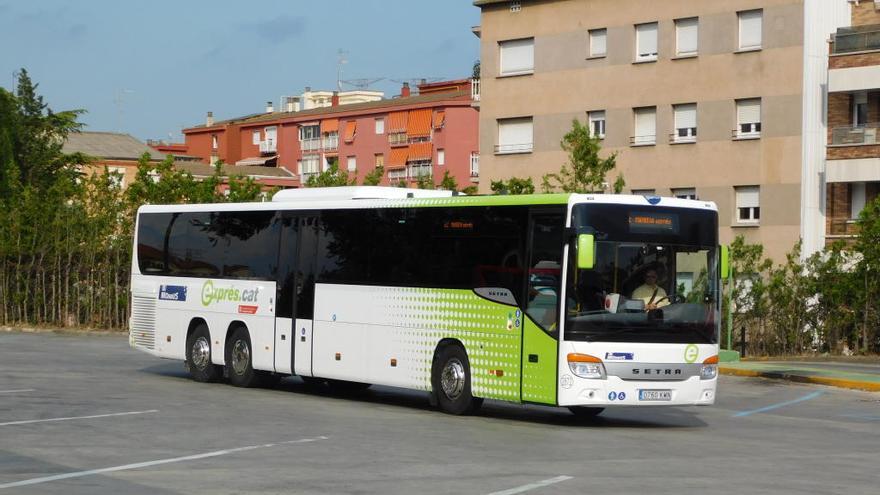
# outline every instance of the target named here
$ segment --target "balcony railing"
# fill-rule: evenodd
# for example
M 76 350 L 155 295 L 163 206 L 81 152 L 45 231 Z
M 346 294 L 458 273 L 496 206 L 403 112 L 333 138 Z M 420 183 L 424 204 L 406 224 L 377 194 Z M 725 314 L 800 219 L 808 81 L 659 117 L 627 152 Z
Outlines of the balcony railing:
M 270 140 L 261 141 L 259 145 L 259 149 L 261 154 L 265 154 L 274 153 L 277 151 L 277 146 L 275 141 L 270 139 Z
M 407 166 L 407 174 L 409 178 L 416 179 L 422 177 L 430 177 L 432 174 L 432 164 L 429 162 L 425 163 L 413 164 Z
M 305 152 L 314 151 L 319 151 L 321 148 L 321 138 L 310 138 L 308 139 L 304 139 L 300 141 L 301 150 Z
M 480 101 L 480 89 L 481 91 L 480 82 L 480 78 L 472 78 L 471 81 L 471 97 L 473 101 L 478 102 Z
M 319 175 L 317 172 L 307 172 L 309 173 L 304 173 L 300 174 L 300 183 L 305 184 L 311 176 L 312 177 Z
M 878 128 L 880 128 L 880 123 L 870 123 L 859 126 L 853 126 L 837 127 L 832 129 L 831 145 L 843 146 L 850 145 L 863 145 L 880 144 L 878 140 Z
M 495 145 L 494 149 L 496 154 L 529 153 L 533 151 L 533 143 L 529 142 L 530 143 L 506 144 L 501 144 Z
M 330 151 L 337 150 L 339 142 L 338 134 L 329 134 L 323 137 L 323 149 L 326 151 Z
M 406 133 L 392 133 L 388 135 L 389 144 L 392 146 L 402 146 L 408 144 L 408 137 Z
M 830 230 L 826 237 L 838 239 L 854 238 L 858 236 L 859 231 L 858 226 L 855 220 L 845 219 L 832 219 L 830 223 Z
M 880 25 L 864 27 L 856 31 L 839 30 L 835 36 L 832 46 L 832 54 L 840 54 L 865 51 L 880 50 Z

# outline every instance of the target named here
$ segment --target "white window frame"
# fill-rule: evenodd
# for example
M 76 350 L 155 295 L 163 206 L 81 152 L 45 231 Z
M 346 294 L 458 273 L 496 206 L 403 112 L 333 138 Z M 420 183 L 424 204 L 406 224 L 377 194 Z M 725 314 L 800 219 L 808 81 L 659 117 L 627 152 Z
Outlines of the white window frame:
M 379 135 L 384 134 L 385 120 L 384 118 L 376 118 L 375 121 L 375 134 Z
M 699 17 L 690 17 L 690 18 L 675 19 L 676 41 L 676 49 L 675 53 L 677 57 L 685 57 L 696 56 L 699 51 Z M 693 38 L 692 42 L 689 38 Z M 685 45 L 684 49 L 681 45 Z M 692 44 L 692 46 L 686 46 Z
M 736 213 L 735 220 L 737 224 L 758 224 L 760 221 L 760 186 L 737 186 L 735 189 L 735 211 Z
M 495 148 L 495 154 L 502 154 L 531 153 L 533 150 L 534 134 L 533 117 L 521 117 L 515 118 L 497 119 L 497 144 Z
M 633 126 L 634 131 L 631 146 L 648 146 L 656 144 L 656 106 L 649 107 L 633 108 Z M 640 117 L 642 120 L 642 125 L 647 126 L 649 115 L 652 123 L 650 130 L 648 127 L 640 128 Z M 650 133 L 644 131 L 651 131 Z
M 110 183 L 120 189 L 125 189 L 125 179 L 126 167 L 108 167 L 108 172 Z
M 763 9 L 750 10 L 737 12 L 738 20 L 738 51 L 754 51 L 761 50 L 763 45 Z M 757 33 L 744 33 L 744 28 L 753 30 L 757 29 Z
M 479 159 L 480 157 L 479 152 L 470 152 L 470 177 L 479 177 Z
M 659 22 L 651 22 L 635 25 L 636 40 L 634 58 L 635 62 L 652 62 L 658 60 L 659 47 L 658 43 L 659 37 Z M 650 42 L 653 36 L 653 43 Z M 653 51 L 651 48 L 653 44 Z
M 259 130 L 253 130 L 252 133 L 252 144 L 254 145 L 258 145 L 262 142 L 261 135 L 261 131 Z
M 444 166 L 445 164 L 445 149 L 438 149 L 437 154 L 437 165 L 440 166 Z
M 736 100 L 736 128 L 734 133 L 735 139 L 756 139 L 760 138 L 762 130 L 762 102 L 761 98 L 749 98 L 747 99 L 740 99 Z M 757 106 L 757 115 L 755 115 L 754 106 Z
M 522 38 L 520 39 L 506 40 L 498 42 L 499 65 L 499 74 L 502 76 L 512 76 L 534 74 L 534 38 Z
M 352 155 L 347 157 L 347 168 L 348 172 L 356 172 L 357 170 L 357 165 L 356 156 Z
M 697 199 L 696 188 L 691 187 L 689 188 L 674 188 L 671 190 L 673 197 L 680 199 L 686 199 L 695 200 Z
M 603 58 L 607 56 L 607 28 L 599 28 L 597 29 L 588 30 L 589 43 L 588 52 L 590 58 Z
M 673 105 L 673 111 L 674 121 L 672 139 L 672 143 L 692 143 L 697 141 L 697 104 L 693 103 L 681 104 Z
M 588 122 L 590 134 L 601 139 L 604 139 L 606 134 L 606 114 L 604 110 L 588 111 Z
M 219 149 L 219 139 L 218 135 L 214 134 L 212 134 L 212 151 L 215 151 Z

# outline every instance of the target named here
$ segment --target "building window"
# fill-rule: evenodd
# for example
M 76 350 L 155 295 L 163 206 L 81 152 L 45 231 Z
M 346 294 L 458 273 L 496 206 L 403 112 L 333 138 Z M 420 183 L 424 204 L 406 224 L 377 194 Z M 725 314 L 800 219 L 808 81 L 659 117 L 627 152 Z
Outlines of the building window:
M 108 167 L 109 179 L 110 185 L 120 189 L 124 189 L 125 185 L 125 177 L 126 169 L 123 167 Z M 862 190 L 864 194 L 864 186 Z M 863 203 L 864 206 L 864 200 Z
M 301 161 L 300 172 L 303 181 L 310 176 L 318 174 L 320 171 L 320 166 L 321 162 L 320 155 L 315 154 L 311 155 L 304 155 Z
M 437 154 L 437 166 L 441 166 L 445 165 L 445 150 L 443 149 L 438 149 Z
M 374 165 L 376 168 L 380 167 L 384 167 L 384 154 L 382 153 L 378 153 L 374 155 Z
M 252 131 L 252 144 L 255 145 L 259 145 L 261 141 L 261 134 L 260 130 L 256 130 Z
M 697 107 L 694 102 L 689 104 L 681 104 L 673 106 L 674 114 L 674 127 L 675 131 L 672 136 L 672 142 L 678 143 L 687 142 L 695 142 L 697 134 Z
M 761 98 L 754 98 L 750 99 L 736 100 L 737 114 L 737 128 L 735 131 L 735 137 L 741 139 L 746 139 L 759 138 L 762 130 L 761 115 Z
M 866 182 L 855 182 L 850 184 L 850 219 L 857 219 L 864 208 L 866 204 Z
M 698 54 L 698 18 L 694 17 L 695 18 L 679 19 L 675 21 L 676 35 L 676 56 L 692 56 Z
M 217 135 L 213 133 L 212 138 L 212 150 L 216 151 L 218 149 L 219 145 L 219 139 Z
M 603 28 L 604 29 L 595 29 L 589 31 L 589 57 L 605 57 L 607 48 L 606 44 L 607 36 L 607 30 Z
M 606 129 L 605 113 L 604 109 L 599 111 L 592 111 L 588 112 L 589 131 L 592 136 L 602 139 L 605 137 L 605 127 Z
M 656 144 L 656 107 L 633 108 L 634 120 L 634 135 L 631 140 L 631 144 L 637 146 L 648 145 L 652 145 Z
M 532 74 L 534 66 L 534 38 L 503 41 L 499 42 L 500 56 L 500 72 L 501 76 L 510 75 Z
M 378 118 L 376 119 L 375 120 L 375 134 L 384 134 L 384 126 L 385 122 L 384 118 Z
M 758 223 L 760 219 L 759 186 L 742 186 L 735 188 L 737 213 L 737 223 Z
M 655 194 L 655 190 L 653 189 L 633 189 L 632 192 L 633 195 L 648 196 L 654 196 Z
M 533 148 L 533 124 L 532 117 L 525 118 L 501 119 L 497 120 L 498 126 L 498 143 L 494 152 L 501 154 L 516 153 L 530 153 Z
M 861 91 L 854 94 L 853 99 L 853 127 L 863 127 L 867 124 L 868 110 L 867 92 Z
M 479 152 L 470 152 L 470 177 L 479 177 Z
M 514 13 L 519 12 L 522 10 L 521 1 L 519 0 L 512 0 L 510 3 L 509 11 Z
M 658 23 L 649 23 L 636 25 L 636 46 L 635 61 L 639 62 L 652 61 L 656 61 L 658 53 L 658 44 L 657 40 L 658 32 Z
M 676 189 L 672 189 L 672 193 L 675 198 L 682 199 L 696 200 L 697 198 L 696 192 L 695 188 L 678 188 Z
M 347 159 L 347 170 L 350 172 L 354 172 L 357 170 L 356 157 L 357 156 L 348 156 Z
M 754 10 L 738 12 L 739 34 L 739 43 L 738 47 L 740 51 L 760 50 L 762 46 L 762 24 L 763 10 Z

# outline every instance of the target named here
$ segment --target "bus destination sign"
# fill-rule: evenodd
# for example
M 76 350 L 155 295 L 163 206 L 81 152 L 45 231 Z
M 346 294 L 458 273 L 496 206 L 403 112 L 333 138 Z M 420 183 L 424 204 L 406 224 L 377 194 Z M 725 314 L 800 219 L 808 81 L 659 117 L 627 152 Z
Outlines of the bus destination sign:
M 631 212 L 628 217 L 629 229 L 631 233 L 643 233 L 647 234 L 654 233 L 668 233 L 677 234 L 679 229 L 678 215 L 674 214 L 638 212 Z

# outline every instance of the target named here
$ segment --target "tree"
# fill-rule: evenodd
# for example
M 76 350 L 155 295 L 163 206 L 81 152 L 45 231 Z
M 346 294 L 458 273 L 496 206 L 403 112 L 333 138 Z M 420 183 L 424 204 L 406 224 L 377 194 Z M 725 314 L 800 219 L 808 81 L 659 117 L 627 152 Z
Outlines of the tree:
M 473 64 L 472 69 L 472 78 L 477 79 L 481 78 L 480 77 L 481 69 L 481 64 L 480 60 L 476 60 Z
M 439 186 L 441 190 L 446 190 L 455 192 L 458 188 L 457 182 L 456 182 L 455 178 L 451 176 L 448 170 L 444 170 L 444 175 L 441 181 Z
M 384 176 L 384 167 L 381 165 L 379 165 L 370 172 L 366 174 L 363 181 L 363 185 L 372 186 L 378 186 Z
M 531 178 L 524 178 L 512 177 L 506 181 L 502 180 L 492 181 L 490 185 L 491 190 L 496 194 L 509 194 L 513 195 L 528 194 L 534 194 L 535 190 L 535 187 Z
M 435 189 L 435 185 L 434 183 L 433 176 L 429 174 L 424 174 L 418 176 L 416 180 L 416 187 L 419 189 L 423 189 L 428 190 Z
M 475 185 L 471 185 L 462 189 L 461 192 L 466 195 L 477 195 L 478 193 L 478 187 Z
M 542 188 L 545 192 L 560 191 L 570 193 L 582 193 L 602 191 L 606 189 L 606 176 L 616 165 L 616 153 L 604 159 L 599 157 L 601 146 L 599 138 L 590 134 L 589 126 L 574 118 L 571 130 L 564 136 L 560 144 L 563 150 L 568 153 L 568 163 L 563 165 L 558 173 L 551 173 L 543 175 Z M 614 188 L 623 188 L 623 178 L 619 176 Z
M 349 179 L 348 173 L 338 168 L 338 163 L 333 162 L 326 170 L 317 175 L 310 176 L 306 182 L 306 187 L 328 187 L 349 186 L 356 185 L 356 179 Z

